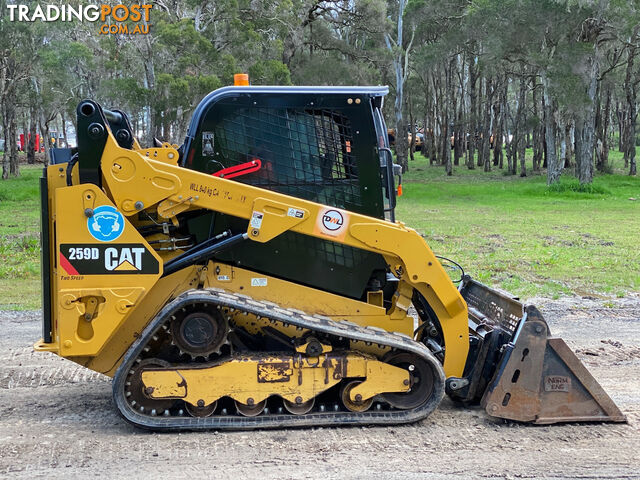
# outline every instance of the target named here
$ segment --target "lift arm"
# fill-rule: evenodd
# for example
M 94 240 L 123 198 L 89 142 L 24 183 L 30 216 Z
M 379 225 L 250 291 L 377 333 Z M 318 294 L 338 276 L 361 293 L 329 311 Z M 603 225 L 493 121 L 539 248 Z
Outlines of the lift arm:
M 444 369 L 447 376 L 462 376 L 469 348 L 467 306 L 464 300 L 423 238 L 414 230 L 399 222 L 395 223 L 354 213 L 184 168 L 177 166 L 177 151 L 170 147 L 153 149 L 153 154 L 144 150 L 132 150 L 120 147 L 109 131 L 101 162 L 104 184 L 117 208 L 125 215 L 130 216 L 150 207 L 156 207 L 159 215 L 177 223 L 177 215 L 188 210 L 205 209 L 231 215 L 249 220 L 247 235 L 252 241 L 266 242 L 289 230 L 381 254 L 400 281 L 399 292 L 408 286 L 415 288 L 426 298 L 441 323 L 446 349 Z

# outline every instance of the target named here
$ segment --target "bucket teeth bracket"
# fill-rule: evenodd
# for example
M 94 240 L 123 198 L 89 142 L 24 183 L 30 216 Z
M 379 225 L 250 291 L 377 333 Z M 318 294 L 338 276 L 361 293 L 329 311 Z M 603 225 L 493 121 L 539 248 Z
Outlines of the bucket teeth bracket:
M 538 309 L 533 306 L 527 306 L 519 327 L 512 341 L 508 344 L 496 371 L 483 396 L 481 404 L 491 416 L 499 417 L 512 420 L 540 424 L 598 421 L 603 422 L 626 422 L 626 418 L 600 385 L 562 339 L 551 337 L 547 324 Z

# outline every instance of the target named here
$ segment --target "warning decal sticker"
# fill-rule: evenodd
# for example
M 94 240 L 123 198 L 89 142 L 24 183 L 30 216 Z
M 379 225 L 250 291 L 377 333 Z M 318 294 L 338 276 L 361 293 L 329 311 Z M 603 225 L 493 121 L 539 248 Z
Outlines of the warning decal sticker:
M 304 211 L 294 208 L 289 208 L 287 214 L 290 217 L 300 218 L 300 219 L 304 217 Z
M 253 212 L 250 222 L 251 227 L 256 229 L 260 229 L 261 227 L 264 215 L 262 212 L 254 211 Z

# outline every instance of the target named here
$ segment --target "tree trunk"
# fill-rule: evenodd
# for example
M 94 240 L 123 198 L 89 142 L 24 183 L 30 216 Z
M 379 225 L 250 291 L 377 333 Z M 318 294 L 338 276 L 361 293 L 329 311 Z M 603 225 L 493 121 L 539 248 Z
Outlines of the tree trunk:
M 527 137 L 525 133 L 527 120 L 526 119 L 526 111 L 525 107 L 526 97 L 526 79 L 524 75 L 524 71 L 523 69 L 520 81 L 518 108 L 518 117 L 520 136 L 518 147 L 518 155 L 520 159 L 520 177 L 526 177 L 526 151 Z M 515 174 L 515 167 L 514 172 Z
M 491 171 L 490 146 L 490 139 L 493 125 L 492 124 L 492 118 L 491 113 L 492 109 L 493 89 L 493 79 L 487 77 L 485 84 L 485 106 L 482 130 L 482 154 L 484 170 L 486 172 Z
M 438 127 L 438 104 L 436 100 L 437 87 L 436 83 L 435 74 L 431 73 L 431 79 L 433 86 L 432 102 L 431 119 L 430 123 L 431 127 L 429 133 L 429 165 L 437 164 L 438 158 L 438 145 L 436 139 L 436 131 Z
M 573 134 L 574 126 L 572 120 L 567 120 L 564 127 L 560 133 L 561 137 L 561 152 L 560 159 L 564 168 L 570 168 L 572 165 L 572 157 L 574 149 Z
M 454 129 L 454 165 L 457 166 L 459 165 L 459 161 L 463 156 L 462 134 L 461 123 L 461 119 L 459 113 L 458 113 L 455 124 Z
M 485 157 L 484 159 L 483 137 L 485 126 L 483 125 L 476 125 L 476 136 L 477 158 L 476 166 L 480 167 L 484 167 Z M 482 107 L 486 104 L 487 100 L 486 87 L 486 78 L 482 78 L 480 82 L 478 111 L 476 117 L 477 123 L 483 122 L 484 118 Z
M 423 144 L 422 148 L 421 153 L 424 157 L 429 157 L 430 155 L 429 147 L 428 142 L 428 135 L 429 127 L 428 129 L 429 121 L 428 123 L 429 118 L 427 114 L 425 113 L 423 120 L 423 126 L 424 124 L 423 133 Z
M 436 129 L 437 129 L 436 137 L 437 139 L 437 155 L 439 160 L 438 165 L 445 165 L 447 149 L 450 143 L 449 139 L 447 138 L 448 126 L 447 110 L 448 102 L 446 96 L 448 91 L 446 85 L 446 65 L 445 63 L 444 75 L 438 75 L 439 80 L 438 83 L 437 98 L 441 100 L 438 104 Z M 440 77 L 444 77 L 444 88 Z
M 157 128 L 156 119 L 157 112 L 155 110 L 153 106 L 153 100 L 155 93 L 155 71 L 153 59 L 153 54 L 150 35 L 146 35 L 144 43 L 145 47 L 143 54 L 143 62 L 144 72 L 143 83 L 148 95 L 145 108 L 146 120 L 146 136 L 148 145 L 153 146 Z
M 27 146 L 26 151 L 28 164 L 35 164 L 35 138 L 37 134 L 37 110 L 36 105 L 32 104 L 29 111 L 29 119 L 28 136 L 25 131 L 25 136 L 27 136 L 26 142 Z
M 402 167 L 404 173 L 408 170 L 407 145 L 407 126 L 403 114 L 404 86 L 408 73 L 408 58 L 414 35 L 405 50 L 403 43 L 404 11 L 406 4 L 406 0 L 399 0 L 397 26 L 397 36 L 393 47 L 389 36 L 385 34 L 385 40 L 387 48 L 393 55 L 393 65 L 396 83 L 396 93 L 394 106 L 396 133 L 396 151 L 397 161 Z
M 499 153 L 502 148 L 502 128 L 501 101 L 501 97 L 502 96 L 498 95 L 498 100 L 493 106 L 493 115 L 495 119 L 495 127 L 492 134 L 493 138 L 493 166 L 496 167 L 499 165 Z
M 515 116 L 511 118 L 512 130 L 512 137 L 509 146 L 510 154 L 508 157 L 508 162 L 507 171 L 509 175 L 516 175 L 518 160 L 520 149 L 521 137 L 523 136 L 521 116 L 522 116 L 522 107 L 519 92 L 516 98 L 516 107 Z
M 500 162 L 500 156 L 502 152 L 503 119 L 502 118 L 502 93 L 503 89 L 499 82 L 505 82 L 504 78 L 498 78 L 496 82 L 493 105 L 492 104 L 493 122 L 492 134 L 493 142 L 492 140 L 493 154 L 493 166 L 498 166 Z
M 429 79 L 428 76 L 424 79 L 424 97 L 423 128 L 424 126 L 423 144 L 421 154 L 426 157 L 430 157 L 431 153 L 430 145 L 429 140 L 429 126 L 431 122 L 429 121 L 430 115 L 432 109 L 431 104 L 431 92 L 428 86 Z
M 428 139 L 429 143 L 429 165 L 438 164 L 438 149 L 436 141 L 436 133 L 435 135 L 436 123 L 437 121 L 434 114 L 433 124 L 432 122 L 433 127 L 430 130 Z
M 515 132 L 513 128 L 511 111 L 510 106 L 507 100 L 508 96 L 508 83 L 504 93 L 504 114 L 506 130 L 505 131 L 505 151 L 507 163 L 507 171 L 509 174 L 512 170 L 512 163 L 514 160 L 514 144 Z
M 547 169 L 547 184 L 550 185 L 557 182 L 562 172 L 562 169 L 558 161 L 556 150 L 556 144 L 554 127 L 553 108 L 550 90 L 550 84 L 545 72 L 543 71 L 541 76 L 543 87 L 543 105 L 545 117 L 545 134 Z
M 415 160 L 414 155 L 415 150 L 416 146 L 416 137 L 417 131 L 413 115 L 413 111 L 411 99 L 407 98 L 407 102 L 409 117 L 411 140 L 409 146 L 409 152 L 410 158 L 413 162 Z
M 445 167 L 445 171 L 448 176 L 452 176 L 451 143 L 451 137 L 453 133 L 451 126 L 451 121 L 454 115 L 453 98 L 455 88 L 453 84 L 453 65 L 454 61 L 452 58 L 445 67 L 445 77 L 446 101 L 444 125 L 443 134 L 443 163 Z
M 504 156 L 503 151 L 504 146 L 505 142 L 505 137 L 508 142 L 509 131 L 507 127 L 507 121 L 508 105 L 507 101 L 508 89 L 508 82 L 505 77 L 504 85 L 502 89 L 500 102 L 501 106 L 501 135 L 499 143 L 501 147 L 499 151 L 499 161 L 498 165 L 499 169 L 503 169 Z
M 19 162 L 17 142 L 18 139 L 17 134 L 17 128 L 15 102 L 15 98 L 9 98 L 5 105 L 5 109 L 7 113 L 7 119 L 9 146 L 9 154 L 10 174 L 14 176 L 19 176 Z M 7 153 L 7 147 L 5 144 L 5 156 Z
M 63 112 L 60 113 L 61 122 L 61 126 L 65 148 L 69 148 L 68 140 L 67 135 L 66 122 L 65 117 Z
M 10 139 L 8 135 L 8 124 L 4 106 L 4 101 L 0 105 L 0 110 L 2 114 L 2 128 L 4 143 L 4 149 L 2 159 L 2 179 L 5 180 L 9 178 L 10 172 L 10 157 L 8 153 L 9 143 Z
M 624 125 L 624 120 L 625 116 L 623 111 L 620 106 L 620 102 L 616 101 L 616 117 L 618 121 L 618 151 L 623 153 L 623 139 L 624 131 L 623 133 Z
M 602 171 L 609 171 L 609 158 L 608 158 L 610 147 L 608 133 L 610 129 L 611 107 L 611 89 L 607 87 L 605 106 L 602 115 L 601 137 L 602 149 L 601 163 L 602 165 Z
M 633 176 L 637 174 L 635 137 L 636 137 L 637 97 L 638 74 L 633 75 L 634 65 L 634 61 L 638 48 L 634 46 L 629 51 L 625 75 L 625 79 L 624 88 L 627 105 L 625 110 L 627 110 L 626 121 L 626 130 L 623 145 L 623 149 L 625 158 L 628 162 L 629 174 Z M 634 36 L 638 35 L 639 26 L 634 29 Z M 627 167 L 626 161 L 624 166 Z
M 463 131 L 463 119 L 462 104 L 463 100 L 461 98 L 460 104 L 460 108 L 457 108 L 456 96 L 454 93 L 453 100 L 453 104 L 455 112 L 454 139 L 454 165 L 458 167 L 460 158 L 462 158 L 464 154 L 464 150 L 462 141 Z
M 476 112 L 477 106 L 477 91 L 478 69 L 478 65 L 475 61 L 474 57 L 472 56 L 469 68 L 469 83 L 470 105 L 470 109 L 469 122 L 470 122 L 468 146 L 468 156 L 469 160 L 467 164 L 468 169 L 475 169 L 475 154 L 477 125 L 477 116 Z
M 574 173 L 576 177 L 580 178 L 580 172 L 582 167 L 583 160 L 582 156 L 585 148 L 584 143 L 584 135 L 585 121 L 581 116 L 577 116 L 575 120 L 575 155 L 576 153 L 575 171 Z
M 559 127 L 561 131 L 564 131 L 564 135 L 560 135 L 560 160 L 565 169 L 570 167 L 570 153 L 569 155 L 567 147 L 570 141 L 570 138 L 568 134 L 570 130 L 569 123 L 570 122 L 566 122 L 563 130 L 560 125 Z
M 42 138 L 41 142 L 44 147 L 45 160 L 44 161 L 46 167 L 49 161 L 49 151 L 50 147 L 49 142 L 50 142 L 49 135 L 50 137 L 49 128 L 49 122 L 45 118 L 44 114 L 41 112 L 40 119 L 40 134 Z
M 503 160 L 503 147 L 504 125 L 504 118 L 502 100 L 500 95 L 495 107 L 494 113 L 497 123 L 494 136 L 493 147 L 493 165 L 502 168 Z
M 581 35 L 585 42 L 593 43 L 593 50 L 589 53 L 584 55 L 580 66 L 584 67 L 585 92 L 588 101 L 575 117 L 575 137 L 576 147 L 575 151 L 576 163 L 576 174 L 581 185 L 593 182 L 596 119 L 596 102 L 598 86 L 599 63 L 598 58 L 598 42 L 594 41 L 598 33 L 586 27 Z
M 396 126 L 395 151 L 397 159 L 396 162 L 402 166 L 402 171 L 405 172 L 408 170 L 408 143 L 406 123 L 405 122 L 402 113 L 396 114 L 395 125 Z
M 595 105 L 598 70 L 598 63 L 594 53 L 593 57 L 589 57 L 589 65 L 591 74 L 587 91 L 589 100 L 589 104 L 583 108 L 581 114 L 576 116 L 576 125 L 575 129 L 576 143 L 576 176 L 578 177 L 580 184 L 585 184 L 592 183 L 593 179 L 594 162 L 593 161 L 595 133 Z
M 538 89 L 535 79 L 533 82 L 532 94 L 533 98 L 533 114 L 536 119 L 537 123 L 533 130 L 533 172 L 539 172 L 541 167 L 543 151 L 544 149 L 543 142 L 544 124 L 541 113 L 539 94 Z

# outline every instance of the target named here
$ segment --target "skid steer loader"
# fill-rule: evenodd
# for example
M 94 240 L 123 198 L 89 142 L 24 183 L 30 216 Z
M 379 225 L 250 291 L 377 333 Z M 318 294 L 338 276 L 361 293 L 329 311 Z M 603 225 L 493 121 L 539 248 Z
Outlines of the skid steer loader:
M 134 137 L 128 117 L 120 110 L 106 110 L 93 100 L 82 100 L 77 109 L 78 148 L 54 155 L 41 180 L 42 222 L 43 336 L 34 349 L 54 353 L 113 378 L 113 400 L 122 417 L 136 426 L 157 430 L 240 429 L 333 425 L 396 424 L 423 420 L 439 405 L 445 393 L 462 405 L 480 402 L 491 416 L 523 422 L 625 421 L 625 417 L 561 339 L 552 338 L 540 311 L 464 276 L 455 283 L 419 233 L 394 219 L 398 171 L 389 148 L 382 108 L 385 87 L 271 87 L 229 86 L 210 93 L 196 108 L 183 146 L 161 143 L 143 149 Z

